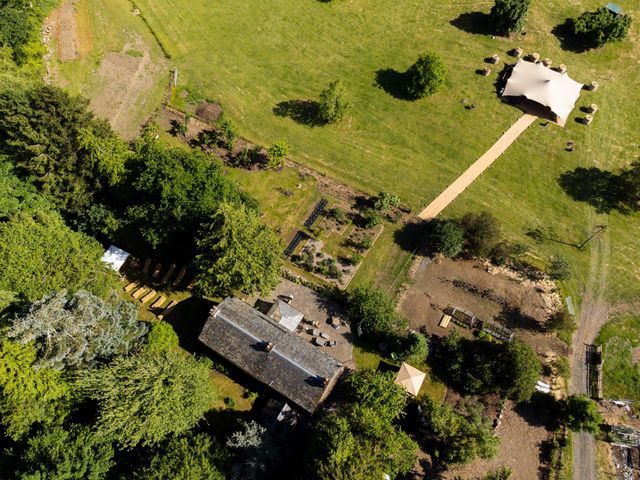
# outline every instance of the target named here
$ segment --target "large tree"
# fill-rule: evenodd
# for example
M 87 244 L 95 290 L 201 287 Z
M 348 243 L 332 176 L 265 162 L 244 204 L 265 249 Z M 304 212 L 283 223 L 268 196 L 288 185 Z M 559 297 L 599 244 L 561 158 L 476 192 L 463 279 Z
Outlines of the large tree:
M 446 73 L 445 65 L 439 56 L 432 52 L 426 52 L 419 57 L 416 61 L 404 74 L 406 81 L 406 89 L 409 96 L 416 99 L 423 98 L 434 94 L 440 91 L 444 88 Z
M 254 421 L 245 422 L 241 422 L 241 429 L 234 432 L 227 440 L 226 445 L 233 453 L 233 460 L 231 470 L 231 479 L 236 480 L 256 480 L 265 477 L 270 468 L 274 466 L 274 459 L 278 458 L 278 450 L 266 428 Z
M 507 35 L 513 32 L 518 32 L 523 29 L 526 17 L 531 0 L 496 0 L 490 12 L 490 22 L 495 32 L 500 35 Z
M 464 231 L 465 235 L 465 251 L 471 255 L 481 257 L 488 257 L 500 239 L 500 226 L 498 220 L 489 212 L 484 211 L 477 213 L 469 213 L 464 215 L 459 221 L 460 225 Z
M 239 190 L 238 186 L 225 175 L 220 161 L 200 151 L 168 147 L 161 142 L 155 139 L 155 130 L 150 126 L 136 142 L 125 188 L 120 188 L 120 202 L 125 209 L 125 218 L 152 248 L 162 247 L 190 255 L 194 250 L 194 235 L 202 223 L 207 221 L 217 210 L 223 201 L 235 205 L 246 202 L 255 207 L 255 202 Z
M 394 384 L 392 375 L 368 371 L 352 373 L 345 383 L 346 402 L 337 410 L 320 420 L 316 428 L 311 449 L 313 460 L 310 465 L 313 471 L 308 476 L 322 480 L 362 480 L 383 477 L 386 473 L 392 478 L 408 473 L 415 463 L 418 447 L 412 439 L 393 422 L 401 416 L 407 401 L 407 395 L 400 387 Z
M 35 368 L 36 354 L 35 348 L 29 344 L 25 345 L 5 339 L 0 341 L 0 421 L 4 427 L 7 435 L 15 439 L 19 438 L 28 433 L 32 425 L 36 423 L 47 425 L 59 421 L 66 416 L 70 393 L 69 387 L 61 373 L 47 368 Z
M 392 298 L 382 291 L 370 286 L 358 286 L 349 293 L 348 302 L 348 312 L 352 320 L 366 333 L 382 336 L 403 332 L 407 325 L 407 321 L 395 311 L 395 303 Z
M 209 378 L 209 363 L 203 360 L 198 360 L 184 352 L 172 350 L 163 350 L 159 352 L 147 352 L 137 355 L 119 358 L 101 369 L 81 372 L 78 383 L 80 390 L 98 403 L 98 431 L 101 435 L 114 438 L 123 448 L 130 448 L 139 444 L 146 445 L 157 444 L 169 435 L 184 433 L 195 425 L 209 408 L 216 397 L 216 392 Z
M 66 367 L 79 368 L 94 367 L 97 362 L 109 359 L 114 356 L 127 354 L 138 346 L 147 329 L 146 325 L 137 320 L 137 308 L 131 302 L 113 300 L 108 302 L 85 291 L 79 291 L 69 296 L 63 291 L 47 297 L 33 304 L 26 314 L 13 319 L 8 336 L 23 343 L 35 342 L 39 358 L 38 365 L 60 370 Z
M 118 279 L 100 260 L 103 250 L 99 243 L 86 235 L 72 231 L 64 223 L 58 215 L 52 212 L 41 211 L 33 214 L 23 212 L 4 220 L 0 219 L 0 264 L 3 268 L 0 272 L 0 289 L 15 292 L 32 301 L 59 290 L 66 289 L 73 291 L 85 289 L 102 296 L 119 287 Z
M 21 174 L 35 185 L 61 209 L 74 218 L 81 217 L 83 213 L 94 201 L 94 197 L 105 186 L 117 180 L 128 155 L 126 148 L 104 120 L 96 120 L 88 108 L 88 100 L 71 95 L 58 87 L 38 83 L 26 89 L 16 88 L 0 91 L 0 150 L 9 155 Z
M 420 401 L 420 433 L 428 449 L 437 464 L 445 465 L 454 464 L 465 464 L 477 458 L 489 459 L 495 456 L 500 442 L 498 437 L 493 435 L 492 423 L 490 419 L 482 414 L 481 409 L 478 405 L 466 405 L 464 414 L 457 413 L 446 403 L 438 403 L 428 397 L 423 397 Z
M 196 288 L 205 295 L 225 295 L 235 290 L 247 293 L 259 292 L 266 293 L 277 285 L 282 265 L 282 247 L 279 239 L 273 230 L 264 224 L 254 211 L 247 209 L 244 205 L 236 206 L 224 202 L 213 216 L 209 224 L 204 225 L 197 240 L 198 254 L 195 259 L 196 277 Z
M 140 467 L 133 468 L 131 474 L 123 475 L 121 480 L 224 480 L 224 476 L 220 471 L 220 467 L 224 460 L 221 448 L 209 435 L 202 433 L 179 437 L 173 437 L 150 451 L 148 456 Z
M 604 419 L 599 412 L 597 404 L 591 399 L 585 395 L 571 395 L 565 400 L 561 402 L 562 419 L 561 423 L 565 425 L 572 430 L 579 431 L 584 430 L 593 433 L 597 433 Z
M 605 7 L 601 7 L 594 11 L 586 11 L 573 21 L 573 28 L 574 34 L 580 38 L 587 47 L 599 47 L 611 42 L 618 42 L 622 40 L 627 36 L 631 23 L 631 17 L 628 15 L 620 16 L 612 12 Z
M 114 450 L 108 439 L 100 437 L 87 426 L 73 425 L 67 428 L 59 426 L 44 430 L 28 439 L 26 448 L 20 456 L 15 478 L 21 480 L 103 480 L 115 463 L 113 460 Z

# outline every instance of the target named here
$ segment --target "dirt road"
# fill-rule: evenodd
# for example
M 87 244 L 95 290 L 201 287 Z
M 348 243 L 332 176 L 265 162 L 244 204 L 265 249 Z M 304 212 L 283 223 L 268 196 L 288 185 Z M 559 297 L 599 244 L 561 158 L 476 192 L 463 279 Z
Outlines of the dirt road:
M 574 334 L 572 344 L 570 393 L 587 393 L 586 351 L 585 344 L 592 344 L 601 328 L 608 319 L 609 307 L 605 300 L 609 267 L 610 247 L 607 231 L 597 241 L 591 244 L 591 262 L 589 275 L 576 332 Z M 583 432 L 573 435 L 573 480 L 596 480 L 596 446 L 594 437 L 590 434 Z
M 536 120 L 536 116 L 524 113 L 500 138 L 496 143 L 475 162 L 419 214 L 419 217 L 424 220 L 433 219 L 460 194 L 498 158 L 518 137 L 532 123 Z

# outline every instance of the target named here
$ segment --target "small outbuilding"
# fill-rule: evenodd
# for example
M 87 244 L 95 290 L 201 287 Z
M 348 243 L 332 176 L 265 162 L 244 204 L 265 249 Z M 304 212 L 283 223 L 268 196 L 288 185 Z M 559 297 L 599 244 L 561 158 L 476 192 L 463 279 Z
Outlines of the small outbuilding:
M 513 68 L 502 94 L 503 99 L 516 103 L 528 112 L 553 120 L 560 125 L 564 126 L 580 95 L 583 84 L 577 82 L 570 78 L 566 72 L 562 73 L 552 69 L 540 63 L 535 63 L 519 60 Z
M 396 376 L 395 383 L 401 386 L 412 396 L 417 396 L 426 377 L 426 373 L 423 372 L 408 364 L 403 362 Z
M 117 272 L 119 272 L 130 256 L 129 253 L 113 245 L 111 245 L 100 259 L 111 268 Z

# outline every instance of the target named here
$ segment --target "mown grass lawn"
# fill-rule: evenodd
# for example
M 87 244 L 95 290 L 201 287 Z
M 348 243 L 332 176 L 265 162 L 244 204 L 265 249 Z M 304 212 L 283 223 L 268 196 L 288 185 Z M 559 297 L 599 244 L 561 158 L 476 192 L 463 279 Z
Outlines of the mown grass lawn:
M 189 0 L 139 0 L 135 3 L 171 57 L 170 64 L 179 68 L 181 82 L 208 98 L 217 99 L 248 139 L 268 145 L 284 137 L 292 146 L 292 159 L 373 194 L 383 189 L 398 195 L 417 211 L 429 202 L 483 152 L 517 119 L 521 112 L 497 100 L 494 85 L 496 71 L 487 79 L 474 73 L 486 57 L 496 52 L 508 61 L 506 52 L 517 45 L 568 66 L 570 75 L 582 82 L 598 81 L 602 87 L 596 92 L 583 92 L 578 107 L 596 103 L 601 107 L 592 125 L 587 127 L 574 121 L 581 113 L 577 108 L 565 127 L 532 125 L 493 166 L 443 213 L 452 216 L 472 210 L 488 209 L 500 218 L 507 238 L 531 244 L 530 261 L 544 268 L 552 255 L 562 255 L 572 262 L 574 275 L 563 289 L 579 299 L 584 284 L 597 272 L 591 261 L 596 251 L 607 284 L 600 285 L 610 300 L 640 298 L 640 256 L 638 216 L 597 214 L 593 208 L 570 198 L 557 184 L 558 175 L 580 166 L 616 169 L 637 158 L 640 97 L 638 22 L 633 24 L 629 40 L 595 51 L 578 54 L 564 49 L 551 30 L 567 18 L 603 4 L 598 0 L 533 2 L 524 36 L 508 39 L 473 33 L 451 24 L 463 14 L 489 11 L 490 2 L 475 4 L 426 0 L 350 0 L 331 2 L 276 0 Z M 403 71 L 426 49 L 440 54 L 449 69 L 445 91 L 425 100 L 412 102 L 396 99 L 375 85 L 376 70 L 390 68 Z M 321 89 L 336 77 L 344 80 L 354 109 L 341 126 L 309 127 L 273 113 L 278 102 L 316 98 Z M 524 234 L 532 228 L 547 228 L 561 241 L 574 244 L 583 240 L 600 224 L 608 225 L 603 235 L 582 251 L 554 241 L 536 244 Z M 357 276 L 376 283 L 379 279 L 374 263 Z M 640 19 L 640 6 L 629 1 L 624 6 L 628 13 Z M 393 257 L 379 258 L 383 264 L 397 258 L 394 248 L 379 246 Z M 97 0 L 93 11 L 122 7 L 106 7 L 106 0 Z M 573 153 L 563 151 L 568 140 L 577 142 Z M 476 106 L 472 111 L 464 108 L 463 100 Z M 96 35 L 96 44 L 104 35 Z
M 603 346 L 604 394 L 606 398 L 640 400 L 640 315 L 623 315 L 612 319 L 603 327 L 596 340 L 596 344 Z

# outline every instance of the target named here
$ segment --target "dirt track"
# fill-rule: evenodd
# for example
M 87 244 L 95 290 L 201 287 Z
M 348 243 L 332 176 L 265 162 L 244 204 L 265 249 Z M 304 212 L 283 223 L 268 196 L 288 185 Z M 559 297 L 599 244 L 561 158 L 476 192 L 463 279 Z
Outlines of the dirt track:
M 571 362 L 571 375 L 570 393 L 587 393 L 585 344 L 592 344 L 601 328 L 607 320 L 609 315 L 609 308 L 604 299 L 606 289 L 609 264 L 610 246 L 608 234 L 604 234 L 600 240 L 592 244 L 590 271 L 580 315 L 576 331 L 573 336 Z M 590 434 L 582 432 L 574 435 L 573 440 L 573 480 L 596 480 L 596 446 L 594 437 Z

